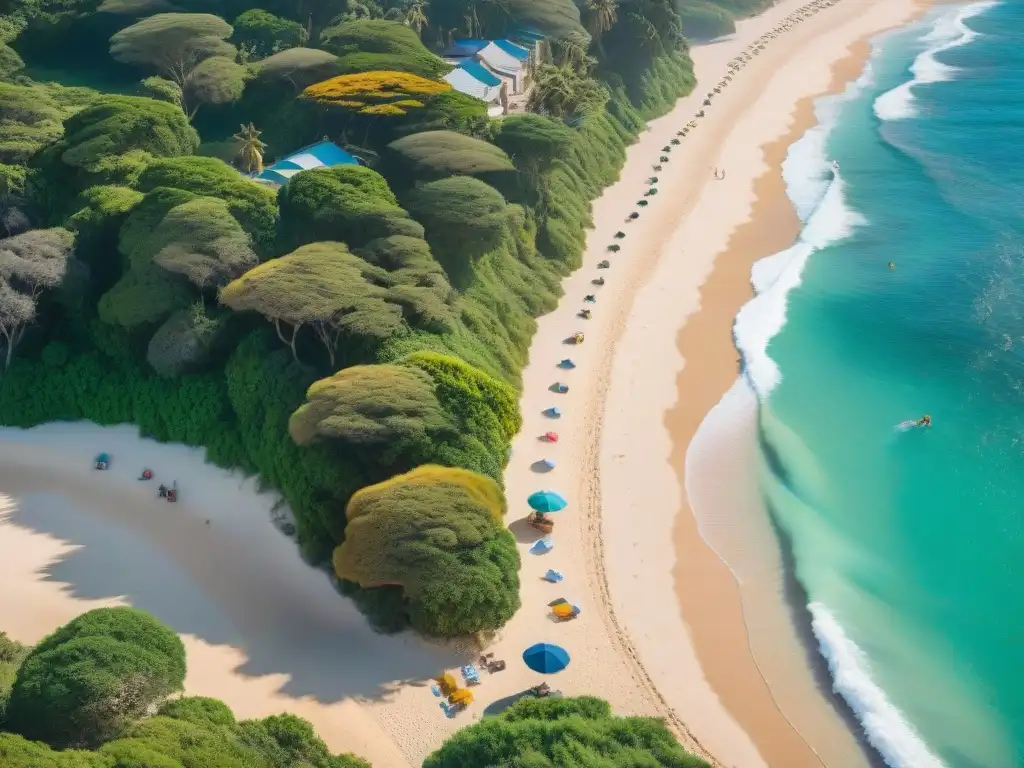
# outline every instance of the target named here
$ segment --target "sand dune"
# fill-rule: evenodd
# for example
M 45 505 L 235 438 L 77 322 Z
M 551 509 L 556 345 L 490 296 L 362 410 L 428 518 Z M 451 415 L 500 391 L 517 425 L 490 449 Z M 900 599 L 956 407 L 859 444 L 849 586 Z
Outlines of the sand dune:
M 727 64 L 804 4 L 796 0 L 783 0 L 759 18 L 743 22 L 735 35 L 692 50 L 701 87 L 631 146 L 622 178 L 597 201 L 583 269 L 564 281 L 566 295 L 555 312 L 541 319 L 524 376 L 523 423 L 506 476 L 512 529 L 521 543 L 523 607 L 490 649 L 509 663 L 507 671 L 485 676 L 473 707 L 455 719 L 446 719 L 428 688 L 430 677 L 473 659 L 470 648 L 432 645 L 408 635 L 386 638 L 373 633 L 351 604 L 337 595 L 325 574 L 301 563 L 294 545 L 268 522 L 277 497 L 258 493 L 254 481 L 202 464 L 202 452 L 140 439 L 133 427 L 102 428 L 87 424 L 53 424 L 30 430 L 0 430 L 0 552 L 0 608 L 4 631 L 30 643 L 71 617 L 96 605 L 128 603 L 150 611 L 183 633 L 189 654 L 188 692 L 222 697 L 242 718 L 288 710 L 309 718 L 333 749 L 355 751 L 381 768 L 417 765 L 451 733 L 541 679 L 520 661 L 521 650 L 536 641 L 558 642 L 572 653 L 571 667 L 549 681 L 566 693 L 607 697 L 618 712 L 662 715 L 692 749 L 707 755 L 706 743 L 724 765 L 760 766 L 766 761 L 704 679 L 673 595 L 671 529 L 679 495 L 659 468 L 670 446 L 659 423 L 644 420 L 671 402 L 676 353 L 659 342 L 697 308 L 696 292 L 732 228 L 750 214 L 749 184 L 762 167 L 746 154 L 784 131 L 794 103 L 823 85 L 804 73 L 827 66 L 873 24 L 893 23 L 911 0 L 844 0 L 784 32 L 748 62 L 659 174 L 660 192 L 636 223 L 624 224 L 661 152 L 727 70 Z M 558 518 L 554 551 L 540 557 L 527 552 L 537 534 L 523 523 L 526 495 L 541 487 L 566 494 L 571 507 Z M 575 317 L 612 235 L 619 228 L 628 232 L 589 321 Z M 549 621 L 547 604 L 558 596 L 581 604 L 582 618 L 562 625 Z M 155 499 L 155 481 L 178 480 L 182 500 L 175 506 Z M 91 470 L 91 458 L 102 449 L 115 457 L 108 473 Z M 566 573 L 566 581 L 554 587 L 539 578 L 551 566 Z M 554 472 L 538 474 L 534 462 L 548 454 L 559 462 Z M 568 348 L 562 340 L 577 329 L 587 332 L 583 346 Z M 711 165 L 727 166 L 728 181 L 709 184 Z M 565 408 L 557 426 L 540 412 L 554 403 Z M 553 447 L 536 439 L 554 426 L 563 438 Z M 640 290 L 655 275 L 659 304 Z M 135 479 L 144 465 L 158 473 L 152 484 Z M 569 355 L 579 367 L 566 374 L 555 365 Z M 548 390 L 560 378 L 571 385 L 564 396 Z M 629 339 L 629 355 L 616 356 L 617 342 Z

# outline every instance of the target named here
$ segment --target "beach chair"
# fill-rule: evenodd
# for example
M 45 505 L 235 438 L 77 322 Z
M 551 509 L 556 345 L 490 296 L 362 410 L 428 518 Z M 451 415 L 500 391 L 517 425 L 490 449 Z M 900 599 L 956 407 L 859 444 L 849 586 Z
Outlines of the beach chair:
M 480 677 L 479 672 L 474 665 L 470 664 L 471 665 L 466 665 L 461 668 L 461 672 L 468 686 L 469 685 L 476 685 L 480 684 Z

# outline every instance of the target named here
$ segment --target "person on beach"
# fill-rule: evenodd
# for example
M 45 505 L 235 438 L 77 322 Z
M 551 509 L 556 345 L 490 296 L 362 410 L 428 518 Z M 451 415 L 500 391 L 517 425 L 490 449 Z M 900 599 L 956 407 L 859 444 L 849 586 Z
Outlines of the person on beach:
M 930 415 L 926 414 L 916 422 L 915 421 L 916 426 L 922 427 L 930 427 L 932 422 Z
M 888 264 L 888 266 L 890 270 L 894 270 L 896 265 L 895 264 L 892 260 Z

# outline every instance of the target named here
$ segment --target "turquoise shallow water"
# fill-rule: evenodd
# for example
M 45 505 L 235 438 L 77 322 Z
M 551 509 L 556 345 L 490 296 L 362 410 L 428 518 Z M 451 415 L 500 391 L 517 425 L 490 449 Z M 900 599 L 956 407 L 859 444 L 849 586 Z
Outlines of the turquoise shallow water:
M 890 766 L 1007 768 L 1024 764 L 1024 0 L 938 7 L 923 21 L 878 39 L 868 73 L 844 95 L 819 102 L 820 125 L 792 148 L 784 170 L 790 193 L 806 225 L 800 243 L 754 268 L 759 295 L 737 317 L 736 334 L 748 379 L 761 396 L 762 487 L 777 522 L 791 538 L 797 576 L 809 595 L 812 624 L 840 692 L 858 715 L 871 742 Z M 935 420 L 932 429 L 897 430 L 895 425 L 928 412 Z

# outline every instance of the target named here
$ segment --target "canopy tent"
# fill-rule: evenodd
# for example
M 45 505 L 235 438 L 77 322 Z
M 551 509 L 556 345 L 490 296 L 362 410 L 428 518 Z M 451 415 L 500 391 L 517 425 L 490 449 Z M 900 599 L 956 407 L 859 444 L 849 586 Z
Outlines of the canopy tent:
M 265 168 L 261 173 L 256 176 L 256 180 L 278 185 L 283 185 L 295 175 L 303 171 L 315 168 L 354 164 L 358 164 L 359 160 L 331 141 L 325 140 L 301 149 L 294 153 Z
M 526 649 L 523 653 L 524 663 L 533 671 L 545 674 L 553 674 L 561 671 L 568 666 L 570 659 L 569 653 L 559 646 L 546 643 L 538 643 Z
M 544 513 L 555 512 L 561 511 L 567 507 L 567 503 L 566 499 L 556 492 L 552 491 L 543 490 L 533 493 L 528 497 L 527 502 L 533 510 Z

